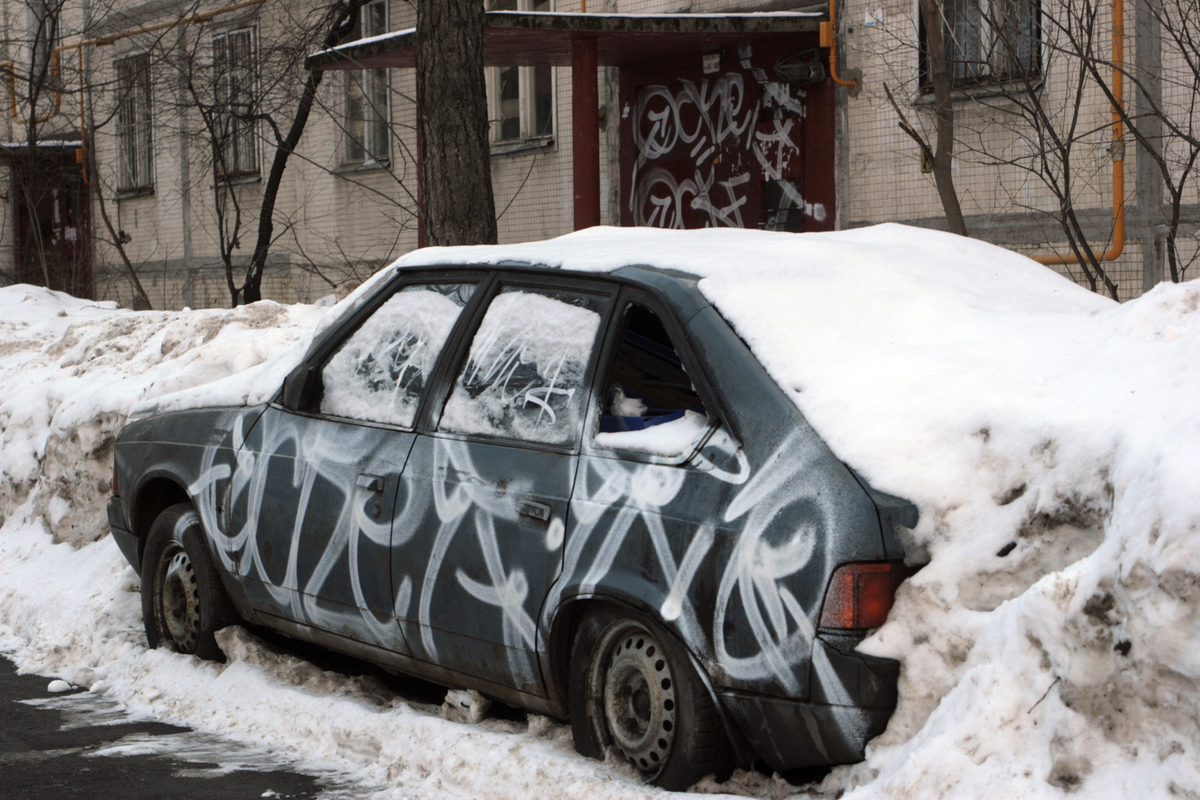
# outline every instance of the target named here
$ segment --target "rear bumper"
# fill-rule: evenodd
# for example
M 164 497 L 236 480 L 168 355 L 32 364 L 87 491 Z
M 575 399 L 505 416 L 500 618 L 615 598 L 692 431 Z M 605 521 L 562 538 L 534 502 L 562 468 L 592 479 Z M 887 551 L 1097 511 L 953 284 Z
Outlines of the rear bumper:
M 885 729 L 895 706 L 899 664 L 895 661 L 867 656 L 852 650 L 858 639 L 819 636 L 813 643 L 811 692 L 808 701 L 739 691 L 722 691 L 721 699 L 728 716 L 760 758 L 778 772 L 809 766 L 853 763 L 863 759 L 867 743 Z
M 107 512 L 110 528 L 114 539 L 122 552 L 136 571 L 140 572 L 140 564 L 138 540 L 129 529 L 119 497 L 113 495 L 107 503 Z
M 854 763 L 863 759 L 866 743 L 885 729 L 894 708 L 866 708 L 818 704 L 736 692 L 726 692 L 721 694 L 727 712 L 758 756 L 774 769 L 781 772 L 802 767 L 830 764 Z

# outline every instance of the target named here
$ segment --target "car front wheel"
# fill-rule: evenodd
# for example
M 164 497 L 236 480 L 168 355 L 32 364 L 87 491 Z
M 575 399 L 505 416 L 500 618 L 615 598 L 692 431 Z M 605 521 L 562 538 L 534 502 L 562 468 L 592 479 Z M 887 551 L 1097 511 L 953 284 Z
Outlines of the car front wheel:
M 223 660 L 224 656 L 214 639 L 216 631 L 236 621 L 236 614 L 223 586 L 208 549 L 198 515 L 190 504 L 184 503 L 168 507 L 155 520 L 150 529 L 142 565 L 142 599 L 144 623 L 150 648 L 161 647 L 211 660 Z
M 585 755 L 601 758 L 609 748 L 657 786 L 672 790 L 684 790 L 708 774 L 716 772 L 719 779 L 727 777 L 731 755 L 718 712 L 709 693 L 692 666 L 685 650 L 652 622 L 608 611 L 589 614 L 579 626 L 572 648 L 569 691 L 570 715 L 576 748 Z

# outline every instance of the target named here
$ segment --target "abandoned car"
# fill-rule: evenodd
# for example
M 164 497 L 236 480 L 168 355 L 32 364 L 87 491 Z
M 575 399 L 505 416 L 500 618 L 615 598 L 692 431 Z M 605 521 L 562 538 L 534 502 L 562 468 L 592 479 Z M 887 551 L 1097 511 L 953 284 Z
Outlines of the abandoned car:
M 916 525 L 916 507 L 872 489 L 834 455 L 698 285 L 701 275 L 656 267 L 637 243 L 617 236 L 603 268 L 578 270 L 566 263 L 513 263 L 502 249 L 454 248 L 415 252 L 381 274 L 323 329 L 267 404 L 181 409 L 132 419 L 117 440 L 109 517 L 115 540 L 140 574 L 149 645 L 220 659 L 214 632 L 241 619 L 409 674 L 569 721 L 578 751 L 597 758 L 612 750 L 657 785 L 678 789 L 760 759 L 776 770 L 859 761 L 867 741 L 883 730 L 895 705 L 898 665 L 854 650 L 871 629 L 883 623 L 905 570 L 899 528 Z

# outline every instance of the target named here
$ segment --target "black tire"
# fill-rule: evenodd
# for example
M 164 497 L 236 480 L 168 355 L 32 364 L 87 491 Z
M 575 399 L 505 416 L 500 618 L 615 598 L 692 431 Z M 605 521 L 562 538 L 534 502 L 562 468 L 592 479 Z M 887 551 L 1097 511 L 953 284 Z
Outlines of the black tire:
M 588 614 L 579 625 L 573 642 L 569 672 L 569 711 L 576 750 L 588 757 L 603 758 L 608 749 L 634 767 L 652 784 L 674 791 L 685 790 L 707 775 L 715 772 L 719 781 L 728 777 L 733 756 L 714 700 L 697 674 L 684 647 L 648 619 L 632 613 L 606 609 Z
M 215 641 L 215 632 L 237 621 L 236 612 L 226 593 L 208 548 L 198 515 L 190 504 L 182 503 L 168 507 L 155 519 L 148 536 L 142 564 L 142 602 L 144 622 L 148 643 L 151 648 L 163 647 L 184 654 L 193 654 L 208 660 L 224 661 L 224 655 Z

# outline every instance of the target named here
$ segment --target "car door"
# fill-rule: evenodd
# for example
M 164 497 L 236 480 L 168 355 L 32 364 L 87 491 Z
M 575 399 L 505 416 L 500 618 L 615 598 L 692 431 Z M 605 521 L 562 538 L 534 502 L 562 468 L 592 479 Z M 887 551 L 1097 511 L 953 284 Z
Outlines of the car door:
M 230 522 L 250 600 L 259 610 L 340 635 L 404 653 L 408 650 L 396 621 L 389 555 L 398 486 L 414 440 L 416 416 L 438 359 L 478 281 L 459 279 L 448 282 L 411 282 L 382 293 L 314 355 L 312 373 L 319 377 L 306 399 L 289 406 L 281 402 L 269 406 L 239 452 Z
M 537 655 L 537 620 L 549 586 L 561 568 L 561 550 L 596 344 L 611 302 L 612 290 L 602 283 L 512 281 L 499 285 L 448 383 L 441 412 L 431 419 L 429 432 L 417 438 L 402 480 L 407 509 L 397 519 L 393 553 L 393 578 L 410 603 L 397 609 L 414 654 L 448 668 L 532 694 L 543 694 Z
M 712 624 L 712 601 L 720 564 L 729 562 L 717 530 L 727 524 L 723 514 L 745 477 L 738 446 L 721 428 L 720 416 L 701 372 L 685 359 L 683 331 L 654 295 L 628 288 L 622 293 L 598 377 L 601 382 L 583 444 L 566 537 L 563 574 L 547 607 L 548 613 L 559 603 L 577 595 L 606 595 L 640 607 L 677 634 L 702 657 L 709 654 L 707 643 Z

